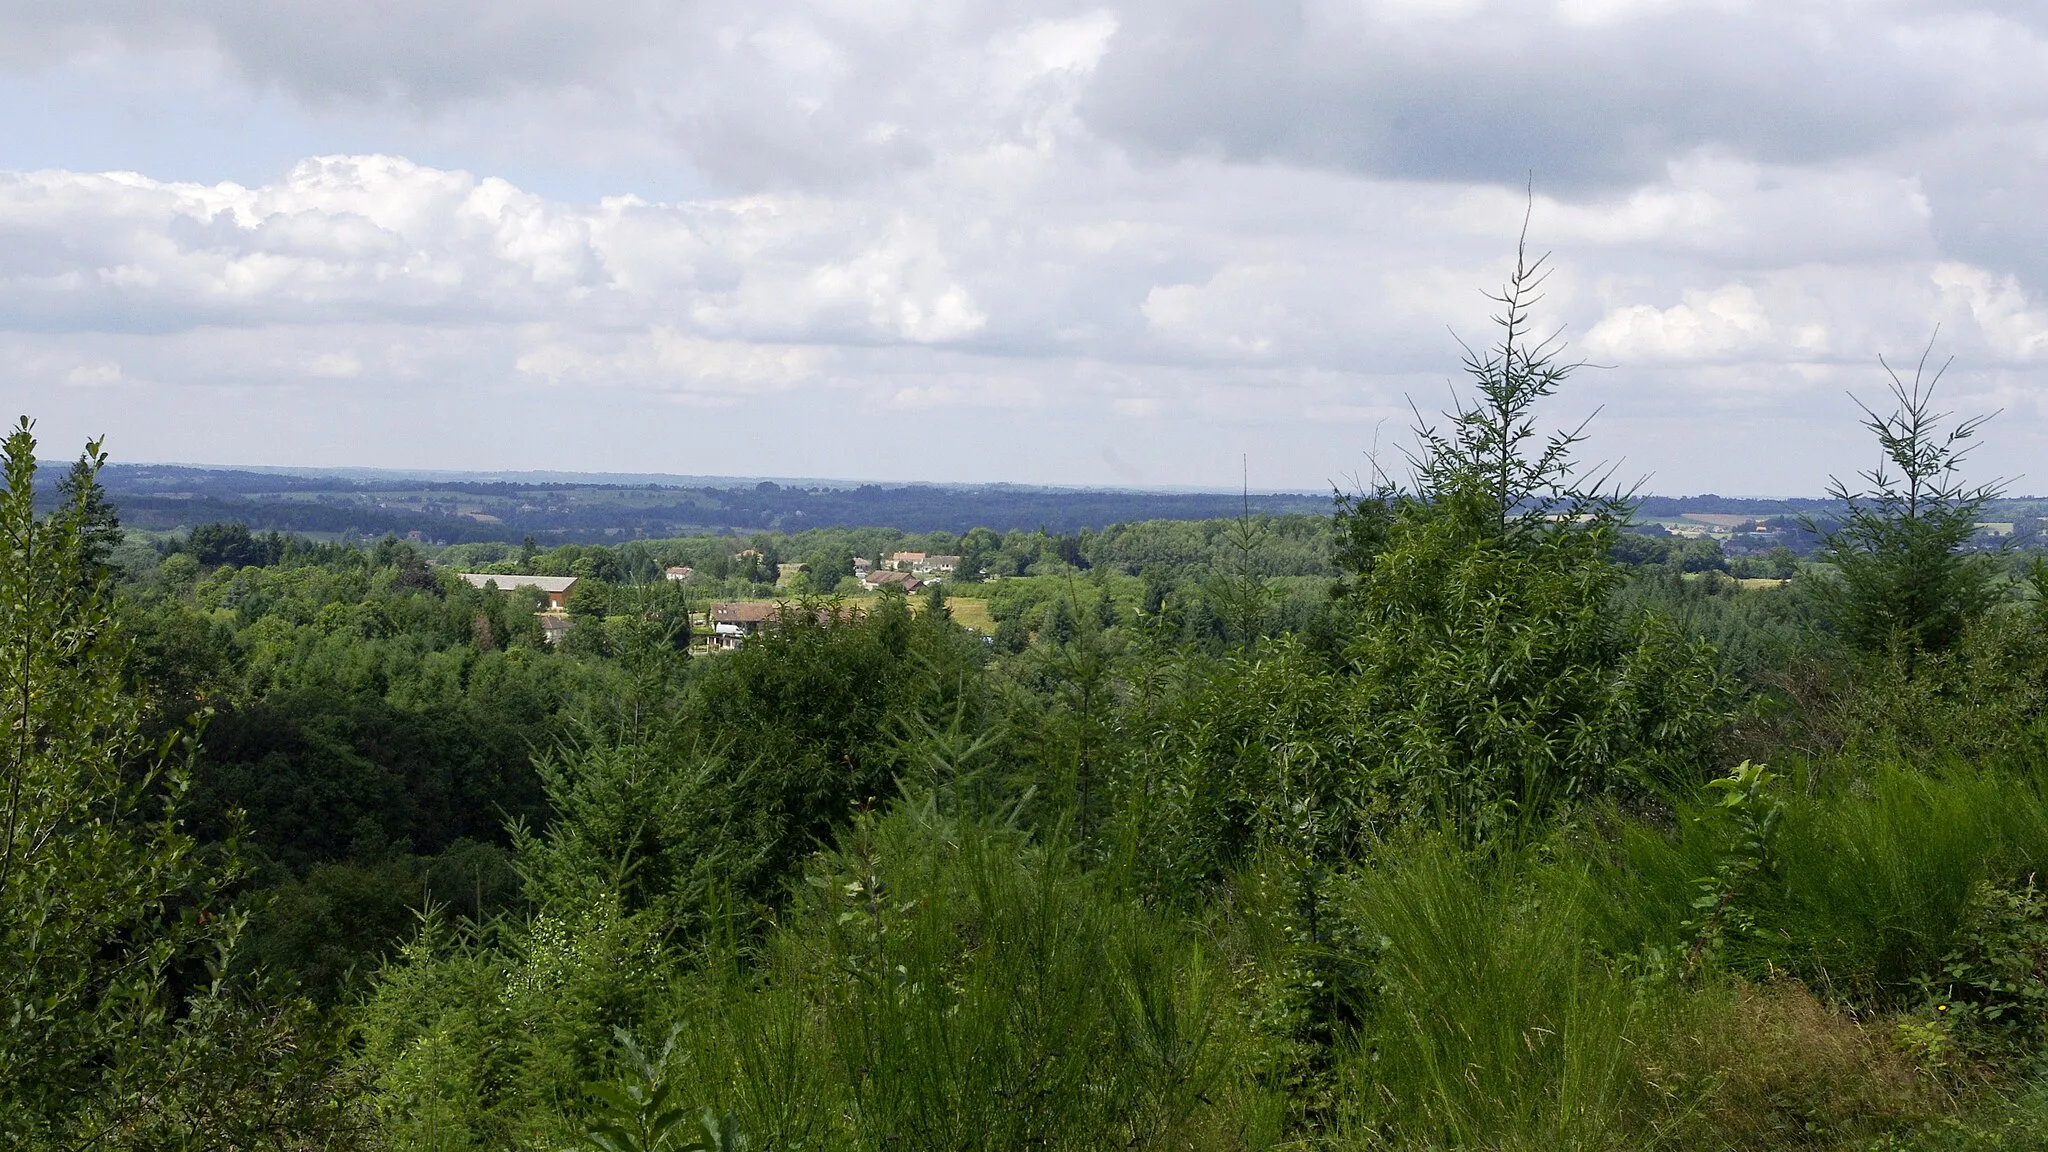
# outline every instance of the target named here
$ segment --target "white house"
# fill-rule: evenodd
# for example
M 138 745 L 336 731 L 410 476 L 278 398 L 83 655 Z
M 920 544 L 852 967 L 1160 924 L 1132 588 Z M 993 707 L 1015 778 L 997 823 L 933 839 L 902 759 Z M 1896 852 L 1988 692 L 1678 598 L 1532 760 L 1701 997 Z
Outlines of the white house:
M 778 604 L 759 601 L 718 602 L 712 605 L 710 616 L 711 630 L 709 644 L 716 648 L 735 649 L 741 646 L 747 637 L 754 635 L 774 619 L 779 609 Z

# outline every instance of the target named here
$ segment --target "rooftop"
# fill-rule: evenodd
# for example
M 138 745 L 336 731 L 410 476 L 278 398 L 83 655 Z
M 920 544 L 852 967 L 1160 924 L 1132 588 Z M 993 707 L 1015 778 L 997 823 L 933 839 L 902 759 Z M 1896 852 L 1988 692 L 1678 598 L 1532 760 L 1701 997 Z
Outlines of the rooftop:
M 518 588 L 532 587 L 546 593 L 566 593 L 578 582 L 576 577 L 529 576 L 521 575 L 476 573 L 459 573 L 461 578 L 475 587 L 482 588 L 494 583 L 500 591 L 508 591 Z

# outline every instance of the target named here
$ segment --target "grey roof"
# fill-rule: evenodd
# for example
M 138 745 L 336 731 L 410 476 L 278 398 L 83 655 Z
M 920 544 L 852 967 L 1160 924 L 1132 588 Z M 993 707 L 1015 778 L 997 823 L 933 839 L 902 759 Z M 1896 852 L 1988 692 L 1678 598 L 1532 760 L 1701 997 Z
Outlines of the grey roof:
M 546 593 L 563 593 L 569 591 L 577 581 L 576 577 L 533 576 L 477 573 L 459 573 L 460 577 L 474 586 L 480 588 L 494 582 L 500 591 L 507 591 L 517 588 L 532 587 Z

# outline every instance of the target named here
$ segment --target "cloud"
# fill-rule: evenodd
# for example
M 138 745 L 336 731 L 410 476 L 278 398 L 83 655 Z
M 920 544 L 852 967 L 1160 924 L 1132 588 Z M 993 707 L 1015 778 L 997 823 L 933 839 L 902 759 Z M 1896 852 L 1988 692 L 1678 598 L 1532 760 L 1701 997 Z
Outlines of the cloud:
M 514 363 L 519 372 L 558 387 L 623 387 L 695 394 L 749 394 L 786 389 L 817 375 L 826 358 L 821 349 L 703 339 L 658 325 L 645 333 L 599 340 L 547 335 L 528 341 Z
M 1880 10 L 1815 1 L 1774 4 L 1710 3 L 1317 2 L 1279 6 L 1250 0 L 1158 0 L 1129 7 L 1119 39 L 1081 111 L 1108 138 L 1163 155 L 1209 152 L 1246 160 L 1281 160 L 1385 175 L 1512 182 L 1531 170 L 1556 186 L 1617 186 L 1650 178 L 1673 156 L 1714 145 L 1767 161 L 1807 161 L 1863 154 L 1966 116 L 1984 106 L 2039 109 L 2045 44 L 2038 10 L 1899 3 Z
M 1974 326 L 1984 348 L 2004 362 L 2028 362 L 2048 349 L 2048 309 L 2034 308 L 2014 276 L 2002 276 L 1959 262 L 1945 262 L 1934 267 L 1929 277 L 1953 312 L 1960 313 Z
M 929 343 L 957 340 L 979 331 L 987 316 L 948 269 L 947 255 L 929 223 L 903 217 L 871 221 L 814 200 L 789 197 L 655 206 L 628 197 L 588 207 L 545 201 L 500 179 L 436 170 L 388 156 L 332 156 L 303 161 L 276 183 L 257 187 L 163 183 L 133 174 L 41 172 L 0 176 L 0 299 L 10 301 L 14 324 L 62 330 L 195 327 L 310 320 L 506 323 L 576 320 L 595 325 L 651 325 L 670 317 L 722 336 L 790 336 Z
M 1607 313 L 1588 335 L 1587 344 L 1595 353 L 1630 359 L 1667 360 L 1704 360 L 1756 352 L 1773 338 L 1772 324 L 1751 287 L 1737 283 L 1706 292 L 1688 291 L 1684 302 L 1662 310 L 1646 305 L 1631 305 Z M 1809 325 L 1798 342 L 1818 352 L 1825 344 L 1825 330 Z
M 123 376 L 120 364 L 110 361 L 101 360 L 76 365 L 66 372 L 64 378 L 66 384 L 77 387 L 99 387 L 119 382 Z
M 627 131 L 686 149 L 692 164 L 732 188 L 829 187 L 926 166 L 960 151 L 1092 140 L 1160 159 L 1213 155 L 1413 179 L 1516 183 L 1531 170 L 1552 187 L 1616 191 L 1655 177 L 1671 159 L 1710 147 L 1771 164 L 1866 156 L 1970 122 L 2036 123 L 2048 90 L 2048 18 L 2036 4 L 1899 0 L 1871 7 L 1818 0 L 1564 0 L 1548 5 L 1509 0 L 1149 0 L 834 4 L 815 0 L 629 0 L 597 6 L 558 0 L 318 0 L 286 6 L 249 0 L 79 0 L 63 5 L 0 0 L 0 59 L 27 70 L 83 55 L 177 51 L 207 54 L 221 78 L 325 108 L 368 107 L 441 118 L 481 104 L 533 129 L 532 148 L 561 150 L 564 116 L 594 132 Z
M 73 0 L 61 5 L 9 0 L 0 4 L 0 58 L 18 67 L 43 65 L 67 53 L 105 52 L 111 48 L 205 47 L 218 54 L 225 67 L 259 85 L 276 85 L 313 100 L 399 101 L 426 104 L 501 94 L 532 84 L 570 86 L 585 82 L 677 27 L 675 7 L 643 0 L 617 0 L 596 13 L 588 6 L 551 0 L 308 0 L 284 6 L 253 0 Z
M 173 419 L 192 395 L 260 396 L 280 429 L 319 425 L 377 452 L 383 410 L 410 411 L 425 453 L 441 420 L 490 426 L 461 450 L 514 443 L 613 467 L 614 440 L 638 438 L 665 468 L 674 443 L 727 445 L 754 469 L 865 474 L 897 464 L 926 475 L 1179 480 L 1263 446 L 1291 484 L 1348 474 L 1373 427 L 1441 397 L 1464 340 L 1483 343 L 1533 170 L 1532 244 L 1555 253 L 1541 317 L 1614 372 L 1584 374 L 1567 400 L 1630 432 L 1669 484 L 1808 490 L 1830 466 L 1755 444 L 1739 421 L 1782 420 L 1815 436 L 1880 353 L 1922 347 L 1937 323 L 1959 362 L 1949 386 L 2013 412 L 2015 444 L 2040 436 L 2048 342 L 2048 18 L 2038 4 L 1713 0 L 1306 0 L 1073 0 L 567 4 L 554 0 L 309 3 L 0 0 L 0 113 L 39 127 L 0 151 L 0 342 L 25 408 L 52 401 L 213 444 L 214 424 Z M 1093 430 L 1104 422 L 1128 435 L 1111 467 Z M 1722 413 L 1716 442 L 1701 438 L 1698 411 Z

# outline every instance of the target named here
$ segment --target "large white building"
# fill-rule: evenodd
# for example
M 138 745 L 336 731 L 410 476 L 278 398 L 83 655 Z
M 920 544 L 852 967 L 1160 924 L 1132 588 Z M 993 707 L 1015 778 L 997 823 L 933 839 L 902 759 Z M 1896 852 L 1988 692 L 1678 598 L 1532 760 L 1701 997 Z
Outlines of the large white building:
M 480 589 L 494 585 L 501 593 L 523 588 L 533 588 L 547 595 L 550 610 L 558 611 L 566 608 L 566 600 L 577 582 L 577 577 L 560 577 L 475 573 L 459 573 L 462 579 Z

